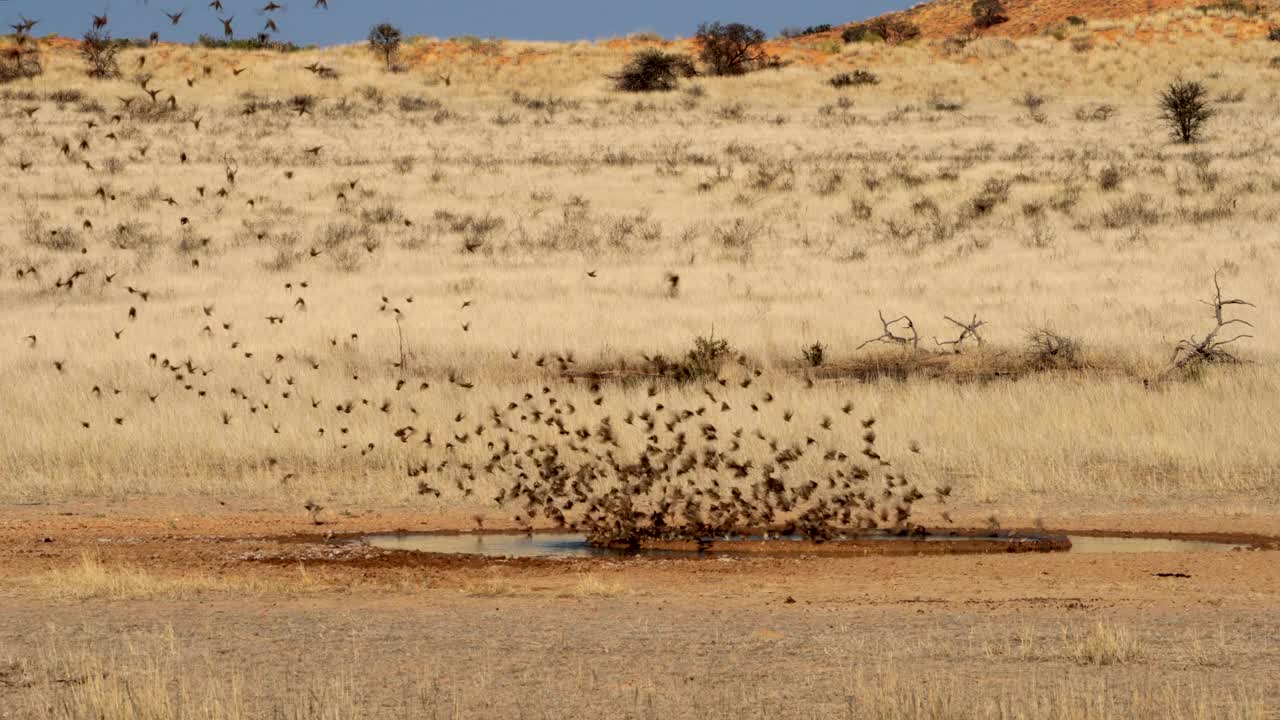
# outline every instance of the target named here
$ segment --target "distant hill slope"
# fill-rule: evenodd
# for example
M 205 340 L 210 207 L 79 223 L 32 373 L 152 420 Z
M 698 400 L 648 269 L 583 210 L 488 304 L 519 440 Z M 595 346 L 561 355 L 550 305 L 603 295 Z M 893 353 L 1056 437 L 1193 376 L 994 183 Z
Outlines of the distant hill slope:
M 1041 34 L 1048 28 L 1066 23 L 1068 18 L 1074 16 L 1090 21 L 1119 20 L 1152 15 L 1167 11 L 1216 4 L 1211 0 L 1005 0 L 1009 21 L 982 31 L 984 35 L 1011 37 L 1023 37 Z M 971 0 L 934 0 L 891 15 L 908 20 L 917 25 L 925 37 L 944 37 L 972 30 Z M 1274 10 L 1276 0 L 1245 0 L 1244 5 Z

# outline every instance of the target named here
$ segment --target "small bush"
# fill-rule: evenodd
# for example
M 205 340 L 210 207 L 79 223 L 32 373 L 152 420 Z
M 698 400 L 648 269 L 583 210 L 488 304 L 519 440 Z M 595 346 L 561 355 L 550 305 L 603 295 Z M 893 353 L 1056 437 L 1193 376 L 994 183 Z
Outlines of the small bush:
M 976 27 L 984 29 L 1007 22 L 1009 18 L 1001 0 L 975 0 L 971 6 L 971 13 Z
M 816 368 L 820 367 L 825 363 L 826 355 L 826 347 L 819 341 L 815 341 L 810 345 L 802 348 L 802 355 L 804 359 L 811 367 Z
M 1174 81 L 1160 95 L 1161 118 L 1169 128 L 1175 139 L 1183 143 L 1193 143 L 1200 138 L 1207 122 L 1214 116 L 1215 112 L 1208 103 L 1208 89 L 1202 84 L 1195 81 Z
M 242 51 L 257 51 L 266 50 L 284 53 L 289 52 L 296 52 L 303 49 L 293 43 L 273 40 L 268 37 L 257 37 L 249 39 L 235 39 L 211 36 L 206 34 L 201 34 L 196 41 L 199 46 L 206 49 L 216 49 Z M 325 77 L 324 72 L 319 72 L 320 77 Z
M 1099 188 L 1104 192 L 1110 192 L 1119 189 L 1123 181 L 1123 174 L 1121 168 L 1115 164 L 1111 164 L 1101 170 L 1099 174 L 1098 181 Z
M 832 31 L 834 27 L 830 24 L 820 24 L 801 28 L 785 28 L 779 32 L 781 37 L 791 39 L 820 34 Z
M 1087 25 L 1087 20 L 1081 16 L 1072 15 L 1068 16 L 1066 20 L 1069 25 L 1077 27 L 1082 27 Z
M 853 71 L 837 74 L 828 81 L 836 89 L 879 84 L 880 80 L 878 76 L 871 72 L 863 69 L 858 69 Z
M 399 28 L 389 23 L 384 22 L 376 25 L 371 28 L 368 35 L 368 43 L 372 51 L 383 58 L 386 68 L 391 69 L 402 42 L 402 34 Z
M 842 38 L 846 43 L 861 42 L 876 42 L 881 41 L 893 44 L 900 44 L 918 38 L 921 34 L 920 28 L 914 24 L 904 19 L 893 17 L 881 17 L 870 21 L 849 26 L 842 33 Z
M 1117 111 L 1115 107 L 1107 104 L 1100 104 L 1091 106 L 1081 106 L 1076 109 L 1075 114 L 1076 120 L 1082 122 L 1104 122 L 1110 119 Z
M 38 45 L 21 39 L 15 46 L 4 50 L 4 54 L 0 58 L 0 84 L 40 76 L 43 72 L 43 66 Z
M 740 23 L 724 24 L 718 22 L 700 24 L 695 37 L 700 47 L 700 58 L 712 74 L 722 76 L 741 75 L 766 66 L 773 60 L 762 50 L 767 36 L 762 30 Z
M 70 88 L 72 89 L 62 89 L 51 92 L 47 96 L 50 101 L 60 104 L 80 103 L 84 98 L 84 93 L 78 89 Z
M 1271 26 L 1268 31 L 1267 40 L 1274 42 L 1280 42 L 1280 26 Z
M 1026 350 L 1030 364 L 1037 369 L 1077 369 L 1083 366 L 1082 346 L 1079 341 L 1049 328 L 1037 328 L 1028 333 L 1026 341 Z
M 120 73 L 116 56 L 121 48 L 119 44 L 113 41 L 109 33 L 105 31 L 95 29 L 85 33 L 82 39 L 79 50 L 82 57 L 87 65 L 87 73 L 90 77 L 100 79 L 109 79 L 119 77 Z
M 680 369 L 679 374 L 682 378 L 691 380 L 717 376 L 723 363 L 731 353 L 731 347 L 726 339 L 718 339 L 712 336 L 699 336 L 695 338 L 693 347 L 686 353 L 685 360 Z
M 437 111 L 443 108 L 442 103 L 436 99 L 429 99 L 414 95 L 402 95 L 398 101 L 398 107 L 403 112 L 409 113 L 429 111 Z
M 970 202 L 970 208 L 972 216 L 979 217 L 989 214 L 994 208 L 1003 203 L 1008 199 L 1010 187 L 1009 181 L 994 177 L 987 180 L 980 191 Z
M 687 55 L 668 53 L 657 49 L 649 48 L 640 51 L 625 65 L 617 75 L 609 76 L 617 90 L 624 92 L 645 92 L 670 91 L 675 89 L 680 78 L 691 78 L 697 73 L 692 60 Z

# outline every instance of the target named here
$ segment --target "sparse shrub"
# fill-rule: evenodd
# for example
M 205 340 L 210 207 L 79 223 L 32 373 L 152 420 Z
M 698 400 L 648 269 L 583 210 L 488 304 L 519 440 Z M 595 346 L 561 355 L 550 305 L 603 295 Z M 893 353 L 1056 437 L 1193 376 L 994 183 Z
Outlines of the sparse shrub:
M 1007 22 L 1009 18 L 1001 0 L 975 0 L 971 6 L 971 13 L 976 27 L 984 29 Z
M 1083 367 L 1082 343 L 1075 339 L 1048 328 L 1036 328 L 1029 332 L 1026 339 L 1026 351 L 1030 365 L 1037 369 L 1077 369 Z
M 367 224 L 388 224 L 401 221 L 403 216 L 399 209 L 392 204 L 384 202 L 371 208 L 366 208 L 361 210 L 361 220 Z
M 1112 203 L 1102 214 L 1102 221 L 1105 227 L 1112 229 L 1120 229 L 1138 226 L 1148 226 L 1153 225 L 1160 220 L 1160 209 L 1155 207 L 1153 198 L 1145 193 L 1137 193 L 1130 197 Z
M 404 175 L 411 173 L 416 165 L 416 161 L 414 157 L 410 155 L 405 155 L 395 158 L 392 162 L 392 169 L 399 174 Z
M 1056 242 L 1057 236 L 1049 222 L 1042 216 L 1037 215 L 1031 218 L 1028 232 L 1022 238 L 1023 245 L 1030 248 L 1042 250 L 1052 248 Z
M 413 95 L 402 95 L 398 101 L 398 107 L 402 112 L 411 113 L 440 110 L 443 104 L 438 100 L 425 98 L 421 96 Z
M 771 160 L 758 163 L 753 170 L 749 181 L 752 188 L 761 191 L 775 190 L 788 191 L 794 188 L 796 173 L 792 161 L 783 160 L 775 161 Z
M 1092 35 L 1079 35 L 1071 39 L 1070 44 L 1073 51 L 1082 54 L 1091 51 L 1095 46 L 1095 42 Z
M 650 92 L 674 90 L 677 86 L 679 79 L 692 77 L 697 74 L 693 62 L 687 55 L 666 52 L 653 48 L 648 48 L 640 51 L 625 65 L 617 75 L 609 76 L 617 90 L 624 92 Z
M 816 341 L 802 349 L 802 356 L 809 366 L 815 368 L 821 367 L 825 363 L 826 355 L 826 348 L 820 341 Z
M 845 172 L 838 166 L 821 166 L 815 169 L 813 188 L 816 193 L 821 196 L 829 196 L 838 191 L 845 184 Z
M 1123 174 L 1121 168 L 1115 164 L 1110 164 L 1102 169 L 1099 173 L 1098 180 L 1098 184 L 1100 189 L 1105 192 L 1110 192 L 1118 189 L 1121 185 L 1123 181 Z
M 1269 41 L 1276 42 L 1280 42 L 1280 26 L 1271 26 L 1268 31 L 1267 38 Z
M 993 209 L 1007 200 L 1010 188 L 1009 181 L 994 177 L 987 180 L 980 191 L 970 202 L 971 214 L 975 217 L 985 216 L 990 213 Z
M 1108 104 L 1100 104 L 1096 105 L 1087 105 L 1078 107 L 1075 112 L 1075 117 L 1077 121 L 1084 122 L 1104 122 L 1110 119 L 1116 112 L 1116 108 Z
M 122 46 L 113 41 L 109 33 L 103 30 L 94 29 L 85 33 L 79 47 L 79 51 L 87 66 L 87 73 L 90 77 L 98 79 L 109 79 L 119 77 L 120 73 L 117 60 L 117 55 Z
M 1087 20 L 1081 16 L 1071 15 L 1066 18 L 1067 23 L 1072 26 L 1079 27 L 1087 26 Z
M 368 35 L 368 43 L 372 51 L 383 58 L 386 68 L 391 69 L 402 42 L 402 31 L 394 25 L 384 22 L 376 25 L 371 28 Z
M 830 23 L 810 26 L 803 28 L 784 28 L 779 33 L 781 37 L 791 39 L 830 32 L 834 28 Z
M 730 356 L 732 349 L 727 340 L 720 338 L 715 338 L 713 334 L 709 336 L 697 336 L 694 340 L 694 346 L 687 352 L 679 373 L 682 379 L 693 380 L 716 376 L 725 360 Z
M 958 112 L 964 109 L 964 102 L 948 98 L 936 92 L 931 94 L 926 103 L 931 109 L 937 112 Z
M 1022 107 L 1026 110 L 1031 119 L 1038 123 L 1043 123 L 1047 119 L 1042 109 L 1047 101 L 1044 96 L 1029 90 L 1026 90 L 1023 95 L 1015 100 L 1015 104 Z
M 65 88 L 50 92 L 47 96 L 50 101 L 61 105 L 81 102 L 84 98 L 84 94 L 81 90 L 73 88 Z
M 359 246 L 343 246 L 335 249 L 329 253 L 331 263 L 336 270 L 348 273 L 354 273 L 360 270 L 368 254 Z
M 380 110 L 385 106 L 387 99 L 385 94 L 382 89 L 375 85 L 367 84 L 359 87 L 357 91 L 365 100 Z
M 1220 92 L 1215 98 L 1215 102 L 1222 104 L 1235 104 L 1242 103 L 1245 99 L 1248 93 L 1244 88 L 1233 90 L 1228 90 Z
M 108 236 L 108 244 L 115 249 L 144 252 L 156 247 L 160 242 L 159 236 L 150 228 L 138 222 L 125 222 L 119 224 L 111 230 Z
M 318 100 L 315 96 L 308 94 L 299 94 L 291 97 L 289 101 L 289 108 L 298 115 L 309 114 L 313 113 Z
M 734 102 L 725 104 L 716 109 L 715 114 L 719 119 L 727 121 L 740 121 L 745 118 L 746 108 L 742 103 Z
M 240 51 L 259 51 L 266 50 L 284 53 L 300 51 L 302 48 L 291 42 L 280 41 L 272 39 L 268 36 L 259 36 L 252 38 L 237 39 L 211 36 L 206 34 L 201 34 L 196 41 L 201 48 Z M 326 71 L 332 72 L 332 69 L 324 68 L 316 74 L 321 77 L 326 77 Z
M 700 47 L 700 58 L 711 74 L 723 76 L 744 74 L 768 65 L 772 59 L 762 50 L 766 37 L 762 30 L 740 23 L 724 24 L 717 22 L 700 24 L 696 34 L 696 39 Z
M 518 90 L 512 92 L 511 99 L 513 103 L 527 110 L 538 112 L 545 112 L 553 115 L 564 110 L 578 110 L 582 106 L 580 101 L 554 95 L 536 96 L 526 95 Z
M 873 73 L 864 69 L 858 69 L 853 71 L 841 73 L 836 75 L 829 80 L 829 84 L 838 89 L 843 88 L 870 85 L 875 85 L 880 83 L 879 77 Z
M 870 31 L 865 23 L 858 23 L 849 26 L 844 29 L 841 34 L 842 40 L 846 43 L 852 43 L 870 41 Z M 877 39 L 883 41 L 884 37 L 877 37 Z
M 1196 81 L 1180 81 L 1172 82 L 1160 95 L 1161 118 L 1169 127 L 1175 139 L 1183 143 L 1193 143 L 1200 138 L 1207 122 L 1216 114 L 1207 101 L 1208 91 L 1204 85 Z
M 713 241 L 725 250 L 736 254 L 740 260 L 746 261 L 753 254 L 755 242 L 763 235 L 764 229 L 759 223 L 742 218 L 737 218 L 731 223 L 716 227 L 712 233 Z
M 263 269 L 269 272 L 277 273 L 286 272 L 292 269 L 297 263 L 300 258 L 300 253 L 288 247 L 278 248 L 273 256 L 262 262 Z
M 37 44 L 24 39 L 19 41 L 14 47 L 6 48 L 0 59 L 0 84 L 23 79 L 28 79 L 41 75 L 43 71 L 43 65 L 39 48 Z
M 920 36 L 921 32 L 918 26 L 902 18 L 891 16 L 887 16 L 848 26 L 842 33 L 842 38 L 846 43 L 863 42 L 886 42 L 892 44 L 900 44 L 914 39 Z

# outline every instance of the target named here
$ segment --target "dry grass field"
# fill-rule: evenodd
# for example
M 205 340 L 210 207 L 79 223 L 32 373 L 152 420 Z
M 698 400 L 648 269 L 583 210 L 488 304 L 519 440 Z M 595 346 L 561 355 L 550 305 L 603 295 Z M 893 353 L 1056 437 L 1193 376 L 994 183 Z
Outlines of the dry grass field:
M 534 580 L 494 580 L 482 566 L 424 581 L 410 573 L 309 575 L 305 560 L 245 571 L 240 544 L 183 566 L 163 549 L 221 533 L 193 516 L 232 518 L 242 545 L 282 532 L 392 530 L 379 512 L 435 528 L 549 526 L 527 509 L 493 502 L 511 484 L 510 443 L 575 444 L 617 428 L 620 454 L 640 452 L 665 423 L 760 468 L 786 448 L 818 447 L 790 469 L 818 477 L 821 451 L 857 447 L 874 417 L 878 446 L 929 495 L 914 515 L 927 525 L 1027 525 L 1275 534 L 1280 527 L 1280 240 L 1279 45 L 1261 37 L 1268 18 L 1174 10 L 1036 37 L 842 45 L 825 36 L 776 45 L 787 66 L 732 78 L 694 77 L 672 93 L 619 94 L 607 79 L 641 46 L 688 47 L 644 38 L 564 44 L 411 39 L 394 74 L 362 46 L 261 53 L 166 45 L 122 51 L 120 79 L 90 80 L 71 42 L 43 42 L 44 74 L 0 87 L 0 492 L 13 588 L 0 598 L 29 631 L 0 632 L 0 717 L 412 717 L 619 716 L 961 718 L 1274 718 L 1276 580 L 1262 554 L 1199 569 L 1231 588 L 1170 607 L 1141 563 L 1086 581 L 1105 616 L 1061 613 L 1078 598 L 1054 587 L 1018 621 L 1038 572 L 1025 565 L 976 590 L 950 577 L 956 596 L 992 606 L 915 607 L 867 563 L 836 579 L 816 560 L 798 567 L 823 576 L 831 605 L 780 621 L 726 576 L 716 590 L 677 588 L 698 569 L 531 570 Z M 1158 93 L 1177 77 L 1206 82 L 1216 111 L 1202 143 L 1178 145 L 1158 121 Z M 1215 278 L 1227 299 L 1233 362 L 1173 366 L 1176 346 L 1214 330 Z M 785 583 L 794 566 L 745 564 L 743 578 Z M 154 523 L 146 553 L 128 550 L 135 516 Z M 829 78 L 861 68 L 880 82 L 837 90 Z M 727 342 L 722 358 L 695 354 L 698 339 Z M 267 637 L 281 661 L 250 647 Z M 1093 573 L 1082 559 L 1061 571 Z

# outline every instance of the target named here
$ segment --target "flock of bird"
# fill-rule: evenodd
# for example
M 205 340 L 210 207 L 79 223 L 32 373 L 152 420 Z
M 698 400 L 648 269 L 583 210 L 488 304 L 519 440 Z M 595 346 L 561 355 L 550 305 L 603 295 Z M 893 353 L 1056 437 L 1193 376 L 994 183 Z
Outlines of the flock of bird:
M 271 42 L 273 34 L 277 35 L 281 32 L 276 15 L 287 8 L 273 0 L 269 1 L 259 9 L 259 13 L 266 16 L 265 24 L 256 37 L 259 42 L 265 44 Z M 223 0 L 211 0 L 207 7 L 214 13 L 217 20 L 222 26 L 224 38 L 233 39 L 235 35 L 233 24 L 237 16 L 221 17 L 226 10 Z M 23 44 L 40 21 L 21 17 L 17 23 L 10 24 L 19 45 Z M 110 21 L 108 13 L 104 11 L 102 15 L 93 14 L 91 20 L 91 28 L 95 31 L 106 30 Z M 179 26 L 187 12 L 183 9 L 176 12 L 161 11 L 173 28 Z M 329 9 L 329 0 L 314 0 L 313 9 Z M 153 31 L 150 36 L 152 42 L 158 41 L 160 37 L 159 31 Z
M 331 336 L 320 350 L 302 353 L 293 348 L 250 345 L 318 314 L 308 279 L 286 281 L 278 308 L 251 320 L 221 314 L 214 299 L 200 303 L 198 336 L 208 343 L 206 358 L 140 347 L 138 360 L 177 391 L 146 390 L 143 409 L 169 402 L 204 402 L 214 427 L 256 423 L 278 436 L 286 423 L 332 418 L 305 430 L 306 435 L 342 452 L 391 457 L 420 495 L 490 501 L 513 512 L 513 521 L 525 528 L 543 521 L 586 533 L 597 544 L 634 546 L 649 540 L 694 540 L 764 531 L 825 541 L 846 533 L 877 529 L 919 532 L 911 521 L 913 505 L 927 495 L 876 450 L 875 418 L 855 419 L 851 402 L 838 406 L 803 432 L 793 410 L 776 408 L 774 393 L 760 389 L 762 372 L 740 356 L 737 371 L 693 381 L 654 380 L 638 406 L 628 391 L 611 392 L 598 381 L 587 380 L 591 407 L 578 410 L 582 395 L 555 391 L 574 382 L 572 353 L 521 358 L 520 350 L 511 351 L 512 363 L 528 362 L 547 374 L 547 383 L 518 393 L 473 419 L 466 410 L 440 407 L 426 394 L 439 379 L 407 367 L 404 354 L 371 377 L 345 367 L 345 377 L 320 373 L 324 364 L 339 366 L 359 348 L 359 330 Z M 128 310 L 108 329 L 114 342 L 123 342 L 134 325 L 147 322 L 153 291 L 119 274 L 72 265 L 61 274 L 29 263 L 15 270 L 15 279 L 43 292 L 68 294 L 87 284 L 128 298 Z M 83 433 L 112 432 L 133 422 L 120 410 L 74 419 Z M 88 156 L 98 139 L 87 137 L 57 147 L 66 162 L 76 160 L 90 173 L 100 173 Z M 414 297 L 381 297 L 369 307 L 400 322 L 414 306 Z M 81 389 L 102 403 L 134 391 L 99 382 Z M 219 198 L 237 193 L 238 165 L 228 157 Z M 170 195 L 161 199 L 184 229 L 192 222 L 180 207 L 186 201 Z M 78 368 L 54 356 L 47 370 L 73 380 Z M 89 131 L 124 124 L 125 112 L 87 122 Z M 472 391 L 477 384 L 452 371 L 444 379 L 456 391 Z M 90 200 L 104 206 L 117 200 L 106 184 L 98 184 Z M 461 332 L 471 332 L 471 299 L 459 306 Z M 154 105 L 161 94 L 145 76 L 138 83 Z M 704 382 L 697 402 L 679 401 L 696 382 Z M 21 338 L 33 353 L 43 347 L 36 333 Z M 667 292 L 678 293 L 680 276 L 666 275 Z M 298 469 L 278 468 L 286 485 L 297 477 Z M 929 492 L 943 502 L 952 491 L 944 485 Z M 494 497 L 477 497 L 477 488 L 501 488 Z M 747 409 L 759 422 L 754 428 L 740 422 Z M 325 252 L 313 246 L 301 255 L 305 262 Z M 191 202 L 202 202 L 208 188 L 200 184 Z M 317 157 L 324 146 L 311 146 L 300 153 Z M 769 433 L 779 417 L 788 433 Z M 93 220 L 82 218 L 82 231 L 93 233 Z M 40 106 L 22 110 L 33 123 Z M 106 15 L 94 17 L 94 27 L 106 27 Z M 24 19 L 18 24 L 28 33 L 36 22 Z M 354 414 L 367 438 L 352 430 Z M 165 13 L 176 26 L 184 13 Z M 189 161 L 185 152 L 173 158 L 182 165 Z M 121 98 L 126 109 L 140 98 Z M 233 17 L 222 20 L 229 36 Z M 199 131 L 200 118 L 186 119 Z M 264 13 L 282 9 L 267 3 Z M 119 139 L 113 130 L 102 141 Z

